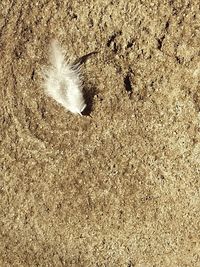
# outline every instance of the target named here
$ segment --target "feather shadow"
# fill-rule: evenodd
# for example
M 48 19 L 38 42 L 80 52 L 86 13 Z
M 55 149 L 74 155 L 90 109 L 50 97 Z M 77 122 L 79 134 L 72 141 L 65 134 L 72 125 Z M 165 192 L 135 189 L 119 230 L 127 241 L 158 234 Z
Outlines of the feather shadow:
M 94 96 L 97 94 L 97 90 L 95 86 L 91 84 L 84 86 L 83 91 L 84 98 L 86 103 L 86 108 L 82 111 L 82 115 L 85 116 L 90 116 L 91 113 L 93 109 Z M 83 64 L 92 56 L 98 53 L 97 51 L 94 51 L 89 53 L 85 55 L 84 55 L 76 60 L 75 61 L 73 64 L 75 65 L 79 65 L 79 66 Z
M 82 111 L 82 115 L 85 116 L 90 116 L 90 115 L 93 110 L 94 96 L 97 95 L 97 91 L 96 87 L 91 84 L 88 84 L 90 85 L 86 85 L 88 86 L 83 88 L 83 93 L 86 104 L 86 108 Z
M 99 52 L 94 51 L 92 52 L 91 52 L 81 57 L 74 61 L 73 65 L 81 65 L 85 63 L 91 56 L 98 53 Z

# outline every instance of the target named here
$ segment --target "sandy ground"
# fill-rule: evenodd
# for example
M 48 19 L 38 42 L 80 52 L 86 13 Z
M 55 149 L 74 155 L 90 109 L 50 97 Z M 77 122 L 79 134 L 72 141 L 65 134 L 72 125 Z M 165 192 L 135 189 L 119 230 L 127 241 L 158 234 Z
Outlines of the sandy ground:
M 200 266 L 200 87 L 200 5 L 198 0 L 167 0 L 149 1 L 99 0 L 70 1 L 43 0 L 39 1 L 0 0 L 0 77 L 1 133 L 0 226 L 0 267 L 15 266 L 50 266 L 115 267 Z M 82 65 L 85 92 L 88 105 L 87 116 L 80 117 L 72 115 L 45 94 L 42 87 L 41 68 L 49 63 L 47 55 L 49 42 L 53 37 L 58 39 L 72 60 L 76 60 L 89 53 L 94 52 Z

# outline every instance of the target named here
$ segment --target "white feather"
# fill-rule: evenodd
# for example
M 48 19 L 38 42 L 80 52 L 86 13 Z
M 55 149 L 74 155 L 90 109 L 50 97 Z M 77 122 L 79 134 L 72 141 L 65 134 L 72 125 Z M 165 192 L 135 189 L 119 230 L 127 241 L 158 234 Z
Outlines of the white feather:
M 54 40 L 51 44 L 50 51 L 50 60 L 51 66 L 44 70 L 44 78 L 45 82 L 44 84 L 46 93 L 67 109 L 73 113 L 76 113 L 82 115 L 81 112 L 85 109 L 86 105 L 83 97 L 82 88 L 82 83 L 80 77 L 79 68 L 77 65 L 73 65 L 69 63 L 65 60 L 65 56 L 63 51 L 58 42 Z

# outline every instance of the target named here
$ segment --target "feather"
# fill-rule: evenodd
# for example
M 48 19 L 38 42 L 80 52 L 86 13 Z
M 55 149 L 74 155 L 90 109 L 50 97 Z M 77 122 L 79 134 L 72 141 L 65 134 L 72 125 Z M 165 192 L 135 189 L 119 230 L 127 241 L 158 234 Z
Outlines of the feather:
M 46 93 L 64 107 L 73 113 L 82 115 L 81 113 L 85 108 L 86 106 L 82 90 L 82 84 L 80 76 L 80 69 L 79 65 L 74 65 L 65 60 L 64 52 L 62 48 L 56 40 L 53 40 L 50 46 L 50 53 L 49 57 L 51 65 L 48 68 L 44 69 L 44 85 Z

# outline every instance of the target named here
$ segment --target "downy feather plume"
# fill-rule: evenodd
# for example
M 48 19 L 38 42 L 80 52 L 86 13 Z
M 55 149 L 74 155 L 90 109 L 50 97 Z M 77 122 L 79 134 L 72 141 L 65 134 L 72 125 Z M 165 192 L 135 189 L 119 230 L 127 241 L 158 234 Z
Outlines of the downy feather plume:
M 82 84 L 79 71 L 80 71 L 79 66 L 68 63 L 65 59 L 64 51 L 55 39 L 51 44 L 50 49 L 50 53 L 49 57 L 51 66 L 44 70 L 45 90 L 48 95 L 54 99 L 68 110 L 74 113 L 82 115 L 81 112 L 85 109 L 86 105 L 83 96 L 82 88 Z

